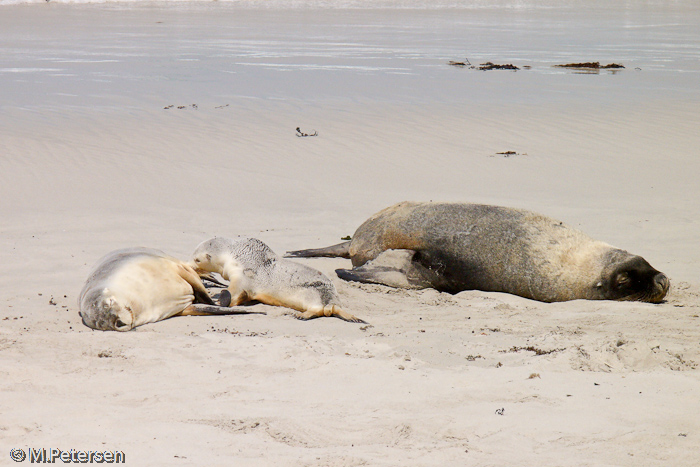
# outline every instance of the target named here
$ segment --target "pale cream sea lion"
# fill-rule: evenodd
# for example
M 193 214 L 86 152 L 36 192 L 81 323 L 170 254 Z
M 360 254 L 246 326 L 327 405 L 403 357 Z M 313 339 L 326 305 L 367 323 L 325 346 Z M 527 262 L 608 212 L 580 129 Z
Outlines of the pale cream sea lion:
M 201 281 L 199 276 L 189 265 L 157 250 L 145 248 L 133 248 L 113 251 L 101 259 L 91 272 L 81 292 L 79 299 L 80 313 L 84 324 L 92 329 L 105 330 L 128 331 L 137 326 L 162 320 L 177 315 L 241 314 L 249 312 L 244 309 L 229 308 L 216 306 Z
M 191 265 L 199 274 L 217 273 L 230 282 L 228 288 L 221 293 L 221 304 L 225 306 L 236 305 L 255 300 L 269 305 L 288 307 L 300 312 L 295 317 L 306 320 L 326 316 L 334 316 L 350 322 L 365 322 L 360 319 L 342 310 L 337 292 L 331 280 L 318 270 L 279 257 L 262 241 L 252 238 L 236 238 L 215 237 L 201 243 L 194 252 Z
M 406 288 L 431 288 L 452 293 L 468 290 L 504 292 L 546 302 L 563 301 L 577 299 L 634 300 L 656 303 L 663 301 L 671 283 L 664 274 L 654 269 L 643 258 L 596 240 L 554 219 L 529 211 L 504 207 L 474 204 L 402 202 L 381 211 L 370 218 L 359 227 L 350 241 L 325 248 L 288 252 L 287 257 L 331 256 L 351 258 L 354 269 L 340 269 L 335 272 L 343 279 Z

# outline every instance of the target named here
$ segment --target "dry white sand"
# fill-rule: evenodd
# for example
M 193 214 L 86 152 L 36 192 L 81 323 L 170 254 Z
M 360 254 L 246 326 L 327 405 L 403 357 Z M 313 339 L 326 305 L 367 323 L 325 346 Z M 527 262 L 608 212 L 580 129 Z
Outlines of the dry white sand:
M 699 12 L 694 4 L 614 7 L 599 14 L 579 2 L 542 10 L 529 3 L 502 2 L 499 8 L 389 9 L 306 7 L 257 9 L 248 4 L 64 6 L 46 5 L 0 6 L 0 265 L 0 465 L 11 465 L 10 449 L 123 450 L 129 465 L 236 465 L 427 466 L 431 465 L 694 466 L 700 458 L 700 249 L 697 239 L 700 215 Z M 332 277 L 348 310 L 371 323 L 367 327 L 332 319 L 298 322 L 279 308 L 253 305 L 268 315 L 175 318 L 124 333 L 93 331 L 82 325 L 75 301 L 90 268 L 107 251 L 130 246 L 155 247 L 185 259 L 199 242 L 214 235 L 258 237 L 278 252 L 335 244 L 377 210 L 404 199 L 480 202 L 526 208 L 558 218 L 590 235 L 640 255 L 671 278 L 672 290 L 664 304 L 579 301 L 546 304 L 498 293 L 410 291 L 342 282 L 333 271 L 350 263 L 342 259 L 302 260 Z M 625 63 L 623 72 L 582 75 L 550 68 L 555 62 L 594 61 Z M 517 72 L 482 72 L 445 65 L 468 56 L 474 63 L 487 60 L 533 66 Z M 312 138 L 295 137 L 295 127 L 320 133 Z

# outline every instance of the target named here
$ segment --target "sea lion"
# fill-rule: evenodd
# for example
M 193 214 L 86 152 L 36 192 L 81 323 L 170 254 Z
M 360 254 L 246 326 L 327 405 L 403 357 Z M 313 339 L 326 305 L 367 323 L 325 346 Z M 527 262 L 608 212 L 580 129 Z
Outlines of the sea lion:
M 143 324 L 155 322 L 177 315 L 239 314 L 249 312 L 243 309 L 236 309 L 216 306 L 195 271 L 188 265 L 158 250 L 143 248 L 132 248 L 113 251 L 101 259 L 91 272 L 79 296 L 79 307 L 83 323 L 90 328 L 101 330 L 127 331 Z
M 354 269 L 339 269 L 335 271 L 342 279 L 407 288 L 431 288 L 452 293 L 468 290 L 504 292 L 545 302 L 565 301 L 574 299 L 635 300 L 656 303 L 661 302 L 669 289 L 670 281 L 666 276 L 653 268 L 643 258 L 596 240 L 554 219 L 529 211 L 505 207 L 459 203 L 426 203 L 402 202 L 378 212 L 360 226 L 350 241 L 326 248 L 288 252 L 289 257 L 337 256 L 351 258 Z
M 281 258 L 262 241 L 252 238 L 236 238 L 215 237 L 201 243 L 194 252 L 191 265 L 200 275 L 212 272 L 219 273 L 225 279 L 230 281 L 228 288 L 221 293 L 221 304 L 225 306 L 235 305 L 254 300 L 270 305 L 287 307 L 299 311 L 296 317 L 305 320 L 325 316 L 335 316 L 344 320 L 354 322 L 365 322 L 360 319 L 342 310 L 337 292 L 331 280 L 316 269 Z

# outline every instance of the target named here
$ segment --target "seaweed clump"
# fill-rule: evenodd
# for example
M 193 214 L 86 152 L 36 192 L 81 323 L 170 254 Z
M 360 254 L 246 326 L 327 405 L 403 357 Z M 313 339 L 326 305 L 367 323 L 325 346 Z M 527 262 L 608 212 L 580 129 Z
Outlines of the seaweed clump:
M 477 68 L 480 70 L 494 70 L 498 69 L 513 70 L 518 70 L 520 69 L 516 66 L 512 64 L 495 64 L 491 62 L 487 62 L 482 64 Z
M 556 67 L 567 68 L 590 69 L 596 69 L 594 70 L 603 69 L 619 69 L 626 68 L 620 64 L 612 63 L 605 65 L 601 65 L 600 62 L 584 62 L 582 63 L 571 63 L 567 64 L 553 65 Z

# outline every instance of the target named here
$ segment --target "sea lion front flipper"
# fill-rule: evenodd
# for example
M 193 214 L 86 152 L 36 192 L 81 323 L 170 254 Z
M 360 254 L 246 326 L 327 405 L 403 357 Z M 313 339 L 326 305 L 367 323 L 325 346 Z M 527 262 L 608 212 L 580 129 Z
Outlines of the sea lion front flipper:
M 229 284 L 224 283 L 220 281 L 215 277 L 214 277 L 212 273 L 203 273 L 199 273 L 200 278 L 212 283 L 216 285 L 224 288 L 229 286 Z
M 234 296 L 230 293 L 231 288 L 229 287 L 228 289 L 224 289 L 220 294 L 219 299 L 219 305 L 225 307 L 235 306 L 252 300 L 252 298 L 248 295 L 246 291 L 240 291 Z
M 398 288 L 419 289 L 432 287 L 427 269 L 413 259 L 417 252 L 413 250 L 396 249 L 398 250 L 387 250 L 383 252 L 373 260 L 366 263 L 362 266 L 351 269 L 337 269 L 336 273 L 341 279 L 358 282 L 380 284 Z
M 213 305 L 201 304 L 193 304 L 189 306 L 178 315 L 185 316 L 193 316 L 216 315 L 243 314 L 266 314 L 265 312 L 248 310 L 242 307 L 224 307 Z
M 214 302 L 202 282 L 199 276 L 193 268 L 186 264 L 178 264 L 178 272 L 181 277 L 192 286 L 195 299 L 195 303 L 201 303 L 209 305 L 214 305 Z

